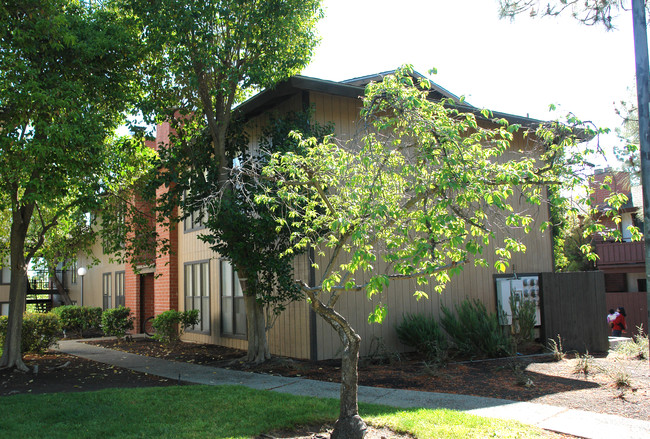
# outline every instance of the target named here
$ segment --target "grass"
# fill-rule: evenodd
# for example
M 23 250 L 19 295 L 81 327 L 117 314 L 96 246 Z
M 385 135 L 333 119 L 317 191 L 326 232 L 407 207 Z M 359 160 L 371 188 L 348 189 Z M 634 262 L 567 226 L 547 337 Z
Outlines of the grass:
M 616 353 L 625 357 L 632 358 L 636 358 L 642 360 L 646 360 L 650 358 L 649 351 L 649 341 L 648 334 L 644 333 L 642 324 L 637 327 L 637 335 L 628 341 L 619 343 L 615 350 Z
M 0 419 L 0 430 L 4 437 L 39 438 L 143 438 L 147 437 L 168 438 L 246 438 L 279 429 L 290 429 L 298 425 L 316 424 L 333 421 L 338 413 L 338 401 L 304 397 L 254 390 L 238 386 L 180 386 L 171 387 L 132 389 L 112 389 L 95 392 L 65 393 L 38 395 L 17 395 L 0 397 L 3 415 Z M 361 404 L 360 411 L 363 418 L 371 424 L 411 433 L 419 439 L 434 438 L 475 438 L 492 437 L 515 438 L 544 437 L 543 431 L 517 422 L 488 419 L 448 410 L 404 410 L 382 406 Z

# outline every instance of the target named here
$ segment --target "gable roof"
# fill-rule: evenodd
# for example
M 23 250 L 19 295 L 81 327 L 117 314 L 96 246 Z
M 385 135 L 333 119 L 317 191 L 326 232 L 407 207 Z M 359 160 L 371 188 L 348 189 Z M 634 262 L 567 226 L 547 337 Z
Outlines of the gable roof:
M 288 99 L 296 94 L 306 91 L 312 91 L 358 99 L 363 97 L 366 85 L 373 81 L 381 81 L 385 76 L 393 74 L 394 70 L 348 79 L 343 81 L 333 81 L 299 75 L 291 77 L 279 83 L 275 87 L 266 89 L 248 99 L 233 110 L 245 119 L 252 118 Z M 473 106 L 439 85 L 429 80 L 431 84 L 430 99 L 435 100 L 450 99 L 455 102 L 456 107 L 461 111 L 475 114 L 478 119 L 486 120 L 505 119 L 511 124 L 518 124 L 529 129 L 537 128 L 544 121 L 492 110 L 492 118 L 485 118 L 482 114 L 480 108 Z M 415 78 L 429 79 L 415 71 L 411 74 Z

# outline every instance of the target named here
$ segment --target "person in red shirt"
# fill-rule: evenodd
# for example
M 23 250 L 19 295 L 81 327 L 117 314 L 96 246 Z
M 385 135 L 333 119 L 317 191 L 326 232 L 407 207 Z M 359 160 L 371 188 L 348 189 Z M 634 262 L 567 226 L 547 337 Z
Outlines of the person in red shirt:
M 626 315 L 625 309 L 623 307 L 619 307 L 617 310 L 618 315 L 612 323 L 612 336 L 619 337 L 621 336 L 623 331 L 626 330 L 626 323 L 625 319 Z

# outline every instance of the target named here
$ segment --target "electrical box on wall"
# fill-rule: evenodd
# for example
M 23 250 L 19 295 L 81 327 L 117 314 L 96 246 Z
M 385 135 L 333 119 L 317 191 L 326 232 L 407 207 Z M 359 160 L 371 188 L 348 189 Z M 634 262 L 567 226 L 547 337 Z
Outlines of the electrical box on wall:
M 539 277 L 535 275 L 508 278 L 496 278 L 497 306 L 500 323 L 503 325 L 512 325 L 511 296 L 514 296 L 515 301 L 533 301 L 536 305 L 536 319 L 535 326 L 541 326 L 540 298 L 541 292 L 539 286 Z

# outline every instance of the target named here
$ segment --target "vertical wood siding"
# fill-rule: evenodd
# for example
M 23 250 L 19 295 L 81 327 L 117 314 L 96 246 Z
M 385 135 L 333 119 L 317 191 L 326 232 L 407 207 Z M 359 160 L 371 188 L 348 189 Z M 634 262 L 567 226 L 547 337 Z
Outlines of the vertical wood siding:
M 606 305 L 603 272 L 592 272 L 560 273 L 542 273 L 540 279 L 543 319 L 542 329 L 544 338 L 551 338 L 556 339 L 557 335 L 561 337 L 564 350 L 577 350 L 581 352 L 603 352 L 608 350 L 608 330 L 606 320 L 607 309 Z
M 441 295 L 433 290 L 434 285 L 417 285 L 414 280 L 394 282 L 380 295 L 368 299 L 364 292 L 348 292 L 343 294 L 336 307 L 348 320 L 362 338 L 361 355 L 367 355 L 378 349 L 386 348 L 392 351 L 404 351 L 410 349 L 399 342 L 394 329 L 408 313 L 429 315 L 439 319 L 443 305 L 451 309 L 466 298 L 479 299 L 492 312 L 496 312 L 496 295 L 493 276 L 497 272 L 492 268 L 497 259 L 494 255 L 495 244 L 493 242 L 485 252 L 489 268 L 475 267 L 470 263 L 465 266 L 460 274 L 454 276 Z M 359 138 L 360 133 L 357 126 L 361 101 L 318 93 L 311 93 L 311 101 L 316 107 L 316 120 L 321 123 L 335 122 L 337 136 L 343 140 L 354 140 Z M 529 250 L 524 254 L 514 254 L 509 271 L 538 273 L 553 270 L 551 234 L 534 231 L 527 235 L 520 230 L 496 230 L 496 243 L 502 242 L 506 235 L 521 239 Z M 326 359 L 340 356 L 341 345 L 337 333 L 319 316 L 316 325 L 317 359 Z M 368 324 L 368 316 L 375 306 L 380 303 L 387 304 L 388 314 L 383 324 Z M 544 204 L 527 208 L 538 226 L 548 219 L 548 207 Z M 521 135 L 517 135 L 513 143 L 513 150 L 532 151 L 532 144 Z M 430 298 L 418 300 L 413 295 L 416 290 L 423 290 Z M 359 272 L 356 277 L 357 283 L 362 283 L 366 276 Z M 323 257 L 317 258 L 319 267 L 327 266 Z M 317 273 L 317 281 L 322 273 Z
M 209 260 L 210 284 L 210 335 L 187 332 L 182 340 L 204 343 L 211 343 L 239 349 L 247 349 L 247 340 L 239 338 L 222 337 L 220 333 L 221 313 L 219 255 L 212 251 L 209 246 L 198 239 L 201 230 L 188 233 L 183 233 L 182 223 L 179 227 L 179 309 L 184 310 L 184 263 L 202 260 Z M 289 305 L 285 311 L 278 317 L 268 335 L 270 351 L 274 355 L 287 356 L 299 358 L 309 358 L 309 320 L 308 305 L 304 300 Z M 263 127 L 268 123 L 269 117 L 273 114 L 280 116 L 285 112 L 300 110 L 302 106 L 301 96 L 298 94 L 276 107 L 273 112 L 263 114 L 249 121 L 247 125 L 247 131 L 251 144 L 250 148 L 254 150 L 258 147 Z M 305 257 L 297 258 L 296 265 L 296 276 L 303 272 L 306 278 L 308 271 L 308 265 Z
M 112 307 L 115 303 L 114 292 L 115 273 L 125 271 L 125 264 L 119 264 L 110 261 L 110 257 L 104 254 L 101 242 L 98 242 L 92 247 L 90 255 L 78 255 L 77 267 L 87 267 L 87 272 L 83 280 L 84 306 L 97 307 L 102 307 L 102 278 L 103 274 L 112 273 Z M 71 301 L 76 301 L 79 306 L 81 303 L 81 289 L 82 281 L 79 275 L 76 284 L 69 284 L 69 293 Z M 94 257 L 98 259 L 99 263 L 92 265 Z
M 600 309 L 601 314 L 610 309 L 615 309 L 619 307 L 624 307 L 627 315 L 626 320 L 627 330 L 623 335 L 629 337 L 638 334 L 636 329 L 639 325 L 643 325 L 643 330 L 647 335 L 648 329 L 647 296 L 647 292 L 626 292 L 614 293 L 606 292 L 606 310 Z

